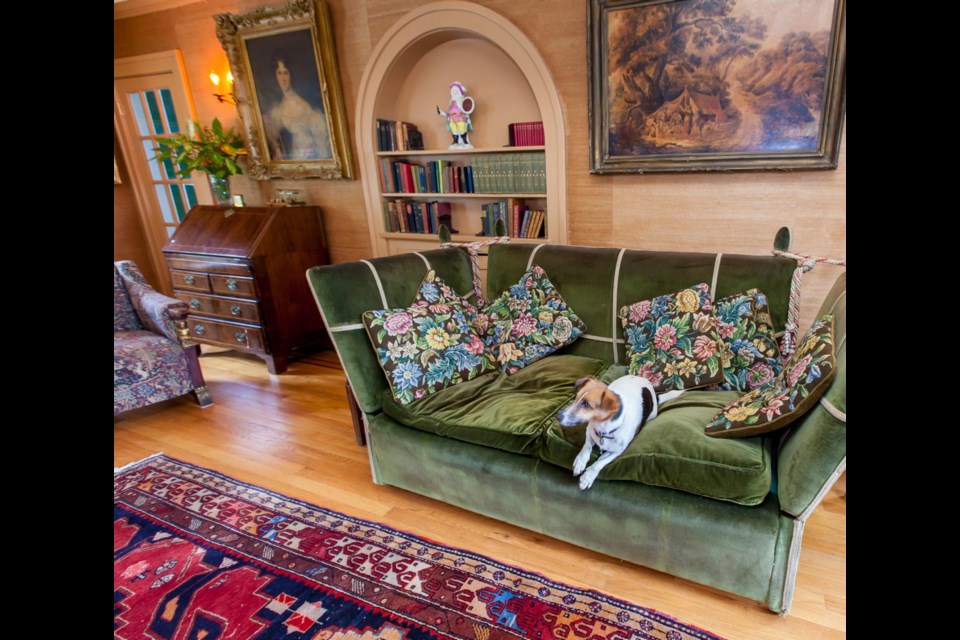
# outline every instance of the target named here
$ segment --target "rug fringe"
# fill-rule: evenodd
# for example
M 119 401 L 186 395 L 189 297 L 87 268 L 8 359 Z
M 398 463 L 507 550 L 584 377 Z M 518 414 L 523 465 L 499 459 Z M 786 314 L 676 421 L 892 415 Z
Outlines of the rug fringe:
M 140 460 L 132 462 L 121 467 L 115 467 L 114 472 L 115 476 L 126 471 L 131 468 L 158 457 L 163 456 L 163 452 L 159 452 L 146 457 Z

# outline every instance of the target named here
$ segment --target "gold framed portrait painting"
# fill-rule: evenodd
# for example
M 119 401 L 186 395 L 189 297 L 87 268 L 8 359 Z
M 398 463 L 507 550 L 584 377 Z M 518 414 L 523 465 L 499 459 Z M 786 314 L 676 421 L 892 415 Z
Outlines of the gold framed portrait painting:
M 245 127 L 249 153 L 249 174 L 256 179 L 293 178 L 353 179 L 352 157 L 329 8 L 325 0 L 294 0 L 282 7 L 257 9 L 244 14 L 219 14 L 215 16 L 218 37 L 227 55 L 234 78 L 234 91 L 238 110 Z

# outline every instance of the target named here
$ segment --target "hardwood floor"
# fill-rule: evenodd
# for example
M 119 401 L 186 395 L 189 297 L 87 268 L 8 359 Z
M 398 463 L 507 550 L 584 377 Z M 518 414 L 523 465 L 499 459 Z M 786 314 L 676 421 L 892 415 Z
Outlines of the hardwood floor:
M 371 483 L 366 448 L 356 445 L 345 398 L 345 379 L 334 351 L 322 352 L 292 360 L 285 375 L 270 376 L 263 361 L 254 356 L 204 347 L 201 365 L 215 404 L 203 410 L 188 396 L 115 416 L 114 463 L 118 467 L 158 452 L 229 474 L 239 479 L 348 514 L 383 523 L 452 546 L 466 548 L 576 586 L 591 588 L 658 611 L 730 639 L 829 639 L 846 637 L 846 480 L 845 473 L 811 517 L 806 525 L 792 610 L 788 616 L 778 616 L 757 603 L 577 547 L 401 490 Z

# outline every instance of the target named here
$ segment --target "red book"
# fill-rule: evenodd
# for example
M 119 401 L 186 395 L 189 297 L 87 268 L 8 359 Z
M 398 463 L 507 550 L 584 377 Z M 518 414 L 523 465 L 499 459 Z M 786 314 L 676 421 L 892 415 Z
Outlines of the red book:
M 402 191 L 406 193 L 414 193 L 413 180 L 413 175 L 412 166 L 408 163 L 404 163 L 401 165 L 402 171 Z

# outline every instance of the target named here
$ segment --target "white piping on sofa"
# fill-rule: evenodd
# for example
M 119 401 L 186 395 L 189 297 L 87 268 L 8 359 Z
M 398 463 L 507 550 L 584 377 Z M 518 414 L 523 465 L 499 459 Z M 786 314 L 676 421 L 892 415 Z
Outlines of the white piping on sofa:
M 782 610 L 779 615 L 785 615 L 789 613 L 794 593 L 803 531 L 806 521 L 846 469 L 846 456 L 844 456 L 834 471 L 822 487 L 820 491 L 808 507 L 794 520 L 795 524 L 787 563 L 787 571 L 782 599 Z
M 432 267 L 430 263 L 426 257 L 420 253 L 418 252 L 412 252 L 416 255 L 422 259 L 426 266 L 428 270 L 432 269 Z
M 367 265 L 372 273 L 379 292 L 382 304 L 384 309 L 389 308 L 381 281 L 378 272 L 373 264 L 366 260 L 359 260 Z
M 716 287 L 718 278 L 719 271 L 723 253 L 721 252 L 716 255 L 711 284 L 710 289 L 710 303 L 714 302 L 715 298 Z
M 612 293 L 612 323 L 611 338 L 613 350 L 613 364 L 619 364 L 619 360 L 618 353 L 616 336 L 618 335 L 617 324 L 619 310 L 617 306 L 620 272 L 623 256 L 626 250 L 625 247 L 619 251 L 616 263 Z
M 540 244 L 535 246 L 531 253 L 528 259 L 526 270 L 528 270 L 532 267 L 534 258 L 536 254 L 541 248 L 545 246 L 544 244 Z
M 328 324 L 328 330 L 332 333 L 339 332 L 343 332 L 364 329 L 364 325 L 360 323 L 356 323 L 354 324 L 350 324 L 338 325 L 334 327 L 330 327 Z

